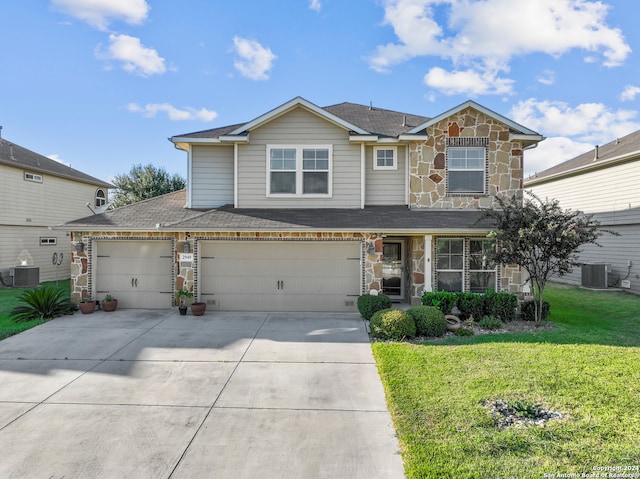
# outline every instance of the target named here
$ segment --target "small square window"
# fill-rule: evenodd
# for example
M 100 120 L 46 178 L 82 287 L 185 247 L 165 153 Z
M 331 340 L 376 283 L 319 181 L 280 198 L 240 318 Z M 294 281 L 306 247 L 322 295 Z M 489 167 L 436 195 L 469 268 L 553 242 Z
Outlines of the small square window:
M 373 154 L 373 170 L 397 170 L 397 148 L 393 147 L 374 147 Z

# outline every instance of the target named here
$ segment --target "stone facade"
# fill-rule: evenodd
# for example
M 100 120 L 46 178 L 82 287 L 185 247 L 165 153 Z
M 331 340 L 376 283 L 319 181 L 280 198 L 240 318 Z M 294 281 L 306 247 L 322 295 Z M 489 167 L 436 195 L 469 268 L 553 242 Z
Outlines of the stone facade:
M 523 161 L 523 151 L 521 141 L 512 141 L 508 126 L 472 108 L 466 108 L 430 127 L 428 132 L 429 140 L 410 144 L 410 207 L 415 208 L 479 208 L 492 206 L 495 195 L 499 193 L 509 197 L 522 192 Z M 451 194 L 447 193 L 447 160 L 446 156 L 447 146 L 464 146 L 475 143 L 487 145 L 488 155 L 486 178 L 486 195 L 471 195 Z

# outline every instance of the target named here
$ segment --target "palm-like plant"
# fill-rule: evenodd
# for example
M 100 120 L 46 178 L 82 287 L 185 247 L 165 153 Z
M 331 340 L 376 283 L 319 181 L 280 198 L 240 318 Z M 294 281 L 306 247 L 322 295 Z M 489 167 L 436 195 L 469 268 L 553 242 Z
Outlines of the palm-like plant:
M 32 290 L 28 290 L 23 293 L 17 298 L 22 304 L 14 308 L 10 314 L 13 320 L 17 322 L 38 319 L 49 320 L 64 315 L 72 313 L 77 310 L 77 306 L 71 301 L 66 291 L 54 286 L 46 286 Z

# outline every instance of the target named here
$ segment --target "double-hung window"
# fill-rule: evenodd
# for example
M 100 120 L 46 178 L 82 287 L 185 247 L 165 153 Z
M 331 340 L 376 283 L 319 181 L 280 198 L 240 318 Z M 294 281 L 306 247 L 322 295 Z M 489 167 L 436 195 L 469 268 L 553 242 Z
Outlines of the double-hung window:
M 490 253 L 495 247 L 495 242 L 484 238 L 470 238 L 438 238 L 436 242 L 436 291 L 443 291 L 483 293 L 489 290 L 497 290 L 497 271 L 496 264 L 490 260 Z
M 267 191 L 267 196 L 331 196 L 331 174 L 332 152 L 331 146 L 279 146 L 273 145 L 267 147 L 267 170 L 268 174 Z
M 448 193 L 461 194 L 485 194 L 485 177 L 486 151 L 484 147 L 449 147 L 447 150 L 447 159 L 448 163 L 447 168 L 448 180 L 447 187 Z
M 496 290 L 496 264 L 489 259 L 489 253 L 496 248 L 494 241 L 485 239 L 469 239 L 469 273 L 470 291 L 476 293 L 483 293 L 491 289 Z
M 463 291 L 464 281 L 464 239 L 460 238 L 441 238 L 437 240 L 437 291 Z

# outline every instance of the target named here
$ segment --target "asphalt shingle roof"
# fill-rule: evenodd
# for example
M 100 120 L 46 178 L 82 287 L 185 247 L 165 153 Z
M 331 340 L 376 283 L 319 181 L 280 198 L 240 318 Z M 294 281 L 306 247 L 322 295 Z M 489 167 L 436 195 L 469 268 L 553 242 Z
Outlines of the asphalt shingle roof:
M 533 181 L 560 174 L 573 170 L 594 166 L 612 159 L 632 153 L 640 151 L 640 130 L 635 132 L 604 145 L 598 147 L 598 159 L 595 159 L 595 148 L 585 153 L 540 172 L 529 178 L 525 181 Z
M 307 230 L 371 231 L 382 232 L 391 230 L 422 231 L 474 229 L 487 229 L 491 224 L 487 221 L 477 222 L 483 212 L 476 210 L 452 209 L 418 209 L 410 210 L 404 206 L 376 206 L 363 209 L 239 209 L 228 206 L 204 211 L 185 208 L 186 200 L 186 189 L 66 223 L 62 229 L 147 230 L 157 230 L 156 225 L 160 224 L 159 230 L 165 228 L 198 231 L 215 230 L 236 231 L 275 230 L 302 231 Z
M 8 141 L 4 139 L 0 139 L 0 164 L 20 168 L 39 173 L 47 174 L 83 182 L 106 188 L 113 188 L 114 186 L 108 183 L 34 152 L 14 143 Z
M 396 137 L 426 122 L 429 118 L 413 114 L 405 113 L 357 104 L 346 102 L 322 108 L 328 112 L 372 134 L 391 137 Z M 217 138 L 228 134 L 247 123 L 241 123 L 212 129 L 179 135 L 175 137 L 184 138 Z

